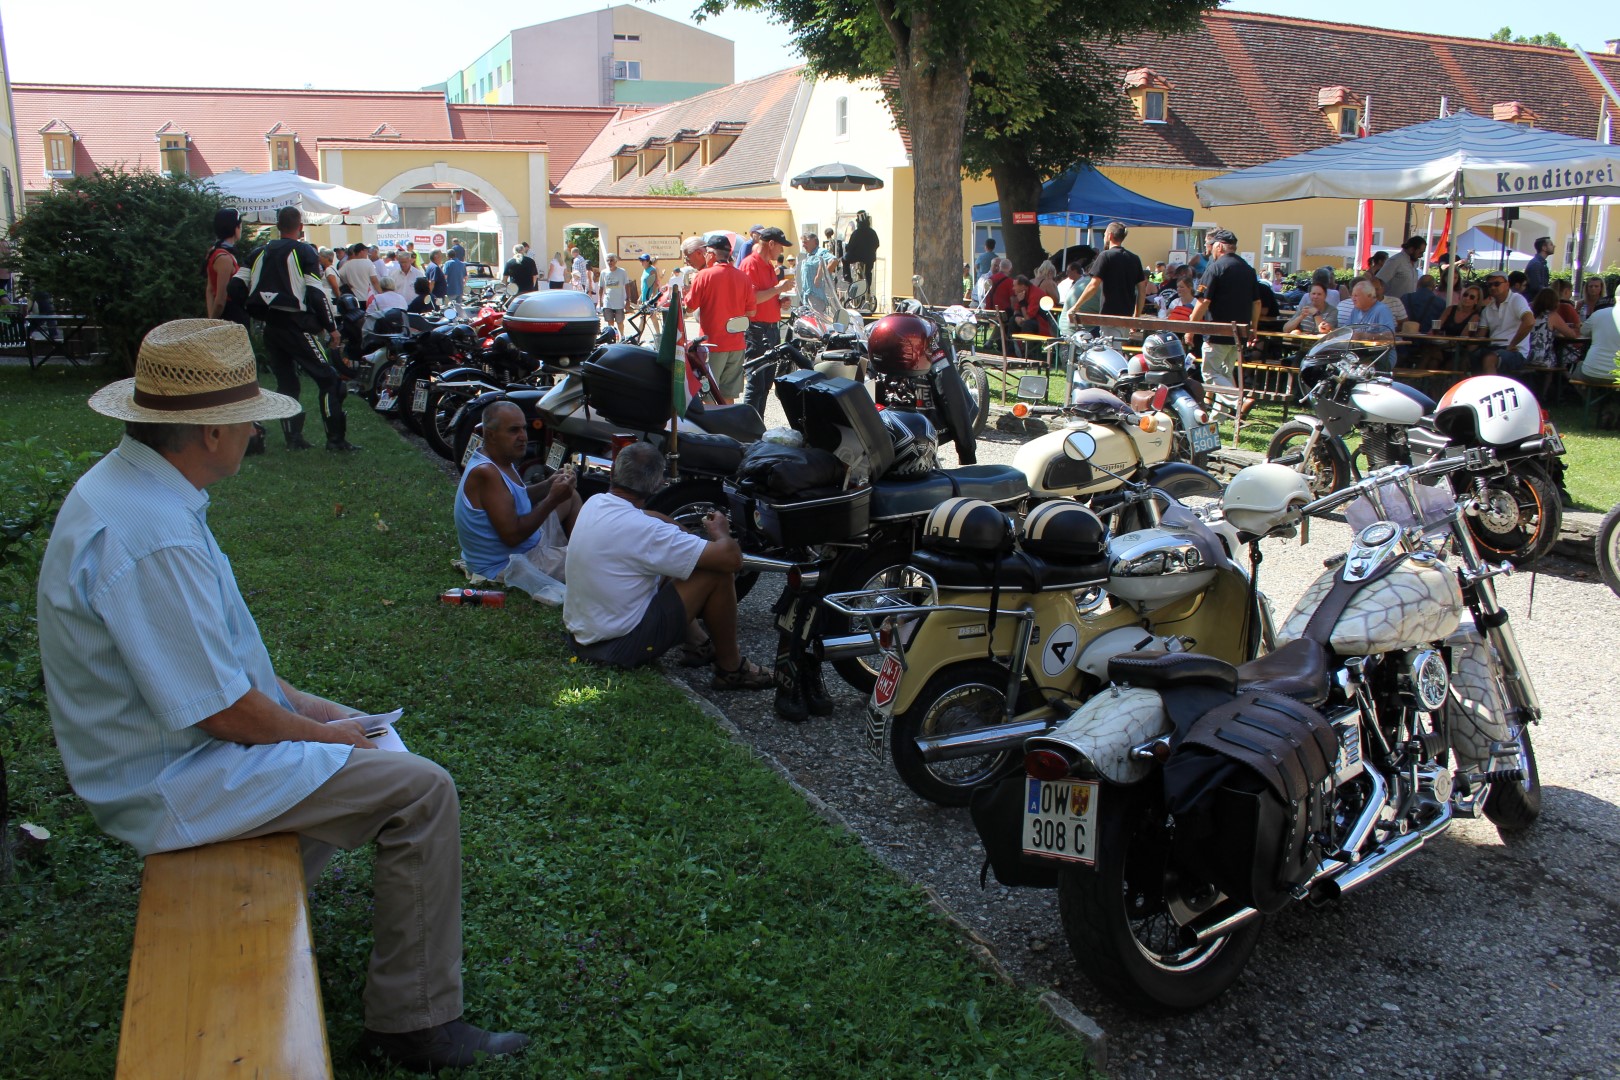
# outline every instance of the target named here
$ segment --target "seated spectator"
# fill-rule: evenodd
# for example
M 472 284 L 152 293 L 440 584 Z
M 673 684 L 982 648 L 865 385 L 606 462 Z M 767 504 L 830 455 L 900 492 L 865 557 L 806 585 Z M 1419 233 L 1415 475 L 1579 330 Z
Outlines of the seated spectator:
M 398 292 L 397 280 L 391 274 L 380 279 L 380 290 L 373 295 L 367 304 L 367 311 L 380 313 L 390 310 L 407 308 L 408 304 L 404 297 Z
M 1330 267 L 1325 266 L 1317 269 L 1312 275 L 1312 284 L 1319 284 L 1323 287 L 1326 303 L 1336 309 L 1344 298 L 1337 286 L 1337 281 L 1334 270 Z
M 1044 294 L 1036 288 L 1027 276 L 1019 275 L 1014 279 L 1006 310 L 1010 316 L 1012 332 L 1030 334 L 1046 334 L 1047 326 L 1039 302 Z
M 410 313 L 428 314 L 435 310 L 432 300 L 433 283 L 426 275 L 415 279 L 413 288 L 415 296 L 407 306 L 406 310 Z
M 1550 370 L 1568 370 L 1580 361 L 1582 348 L 1580 333 L 1559 315 L 1556 291 L 1549 287 L 1540 291 L 1531 306 L 1534 321 L 1529 339 L 1528 357 L 1530 366 Z
M 1604 279 L 1596 274 L 1585 278 L 1582 290 L 1582 301 L 1578 308 L 1578 315 L 1583 324 L 1595 313 L 1604 308 L 1614 306 L 1614 299 L 1608 296 Z
M 1174 291 L 1169 293 L 1161 292 L 1155 298 L 1159 306 L 1159 317 L 1164 318 L 1182 320 L 1189 319 L 1196 304 L 1196 298 L 1193 283 L 1189 277 L 1180 276 L 1175 279 Z
M 1326 334 L 1337 327 L 1337 312 L 1327 299 L 1324 286 L 1313 278 L 1306 297 L 1294 314 L 1284 325 L 1284 332 L 1294 334 Z
M 1482 312 L 1482 318 L 1490 343 L 1481 351 L 1482 369 L 1484 374 L 1508 374 L 1523 368 L 1528 360 L 1528 339 L 1535 321 L 1529 304 L 1521 294 L 1511 290 L 1508 277 L 1500 272 L 1492 272 L 1485 283 L 1490 297 Z
M 524 485 L 518 467 L 527 449 L 527 421 L 521 409 L 510 401 L 497 401 L 486 408 L 479 430 L 484 442 L 469 460 L 457 490 L 453 514 L 463 559 L 469 572 L 505 582 L 510 559 L 521 556 L 541 572 L 559 581 L 566 580 L 565 567 L 568 538 L 582 506 L 571 470 L 563 470 L 536 484 Z
M 1415 290 L 1401 298 L 1406 311 L 1407 318 L 1418 323 L 1420 332 L 1427 334 L 1432 332 L 1434 324 L 1446 311 L 1446 305 L 1436 291 L 1438 281 L 1434 276 L 1426 274 L 1419 279 Z
M 1557 312 L 1564 321 L 1575 329 L 1578 335 L 1581 328 L 1581 320 L 1578 312 L 1572 300 L 1573 286 L 1569 279 L 1560 279 L 1553 282 L 1551 286 L 1554 290 L 1558 301 Z
M 985 307 L 999 311 L 1010 311 L 1010 300 L 1013 284 L 1011 273 L 1012 267 L 1010 260 L 998 259 L 994 262 L 985 299 Z
M 723 691 L 768 689 L 774 685 L 774 674 L 748 661 L 738 650 L 735 574 L 742 564 L 742 550 L 731 536 L 725 516 L 717 511 L 704 520 L 704 538 L 685 531 L 665 516 L 644 509 L 665 483 L 666 464 L 663 455 L 649 444 L 637 442 L 621 450 L 614 462 L 610 490 L 590 500 L 576 518 L 567 555 L 567 594 L 563 615 L 575 653 L 583 659 L 628 668 L 650 663 L 688 637 L 688 626 L 699 617 L 708 630 L 708 641 L 688 648 L 688 660 L 713 660 L 712 689 Z
M 1471 284 L 1462 288 L 1457 302 L 1446 309 L 1434 331 L 1437 335 L 1454 337 L 1477 336 L 1481 331 L 1482 311 L 1484 302 L 1483 291 L 1480 286 Z
M 1382 329 L 1393 333 L 1397 326 L 1387 306 L 1378 300 L 1377 291 L 1372 282 L 1365 278 L 1358 278 L 1351 289 L 1351 297 L 1339 305 L 1337 314 L 1339 327 L 1365 327 L 1371 329 Z
M 1386 285 L 1383 279 L 1375 277 L 1370 280 L 1374 287 L 1377 298 L 1389 311 L 1397 326 L 1408 319 L 1406 309 L 1402 301 L 1392 296 L 1386 296 Z
M 1620 363 L 1620 310 L 1611 304 L 1605 307 L 1597 309 L 1584 322 L 1582 334 L 1590 342 L 1584 359 L 1576 370 L 1582 379 L 1591 382 L 1613 382 L 1615 369 Z

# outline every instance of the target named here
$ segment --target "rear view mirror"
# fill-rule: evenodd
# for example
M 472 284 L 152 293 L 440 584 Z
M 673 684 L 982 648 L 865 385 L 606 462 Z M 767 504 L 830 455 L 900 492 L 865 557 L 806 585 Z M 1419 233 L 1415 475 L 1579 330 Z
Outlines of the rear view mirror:
M 1050 296 L 1043 294 L 1039 301 L 1039 307 L 1044 312 L 1050 312 L 1056 306 Z
M 1082 430 L 1071 431 L 1065 438 L 1063 449 L 1065 456 L 1074 460 L 1085 461 L 1095 454 L 1097 447 L 1096 440 L 1088 431 Z

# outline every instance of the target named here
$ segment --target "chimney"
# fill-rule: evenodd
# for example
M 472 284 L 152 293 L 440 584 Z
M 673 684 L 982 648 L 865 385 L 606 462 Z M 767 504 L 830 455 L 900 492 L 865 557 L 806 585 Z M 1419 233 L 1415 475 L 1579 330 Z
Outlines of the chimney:
M 1609 39 L 1605 41 L 1605 52 L 1611 55 L 1620 55 L 1620 38 L 1615 39 Z

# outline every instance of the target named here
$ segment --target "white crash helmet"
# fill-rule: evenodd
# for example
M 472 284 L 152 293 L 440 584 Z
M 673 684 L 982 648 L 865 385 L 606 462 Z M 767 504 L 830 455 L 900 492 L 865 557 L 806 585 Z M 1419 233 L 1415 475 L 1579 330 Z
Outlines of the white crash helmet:
M 1280 527 L 1292 525 L 1297 521 L 1299 509 L 1314 500 L 1307 477 L 1287 466 L 1275 463 L 1263 463 L 1246 467 L 1237 473 L 1223 493 L 1222 502 L 1225 519 L 1242 532 L 1256 536 L 1265 535 Z
M 1482 375 L 1462 380 L 1449 389 L 1438 402 L 1435 412 L 1435 427 L 1452 442 L 1469 446 L 1510 447 L 1540 434 L 1543 428 L 1540 404 L 1526 386 L 1512 379 L 1495 375 Z

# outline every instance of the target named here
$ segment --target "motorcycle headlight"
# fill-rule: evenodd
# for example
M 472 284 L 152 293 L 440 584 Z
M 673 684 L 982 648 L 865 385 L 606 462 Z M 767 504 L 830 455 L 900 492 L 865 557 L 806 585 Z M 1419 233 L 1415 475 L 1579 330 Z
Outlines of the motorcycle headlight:
M 976 327 L 974 323 L 964 322 L 957 327 L 956 332 L 956 336 L 959 341 L 966 342 L 971 342 L 975 340 L 976 332 Z

